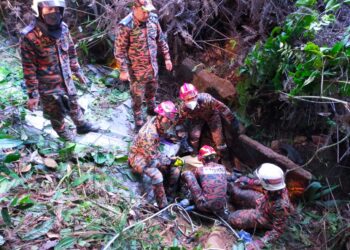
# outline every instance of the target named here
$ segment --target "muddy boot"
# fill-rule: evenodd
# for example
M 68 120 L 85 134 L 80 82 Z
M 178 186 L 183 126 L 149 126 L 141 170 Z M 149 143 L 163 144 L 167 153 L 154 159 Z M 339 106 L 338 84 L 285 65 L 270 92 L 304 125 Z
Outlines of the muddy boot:
M 75 140 L 75 135 L 72 131 L 67 128 L 65 130 L 61 132 L 57 132 L 57 133 L 61 139 L 66 140 L 64 141 L 69 141 L 74 142 Z
M 93 123 L 86 122 L 84 125 L 80 126 L 77 127 L 77 133 L 80 134 L 86 134 L 90 132 L 98 132 L 100 128 L 99 126 L 95 125 L 91 124 Z
M 156 201 L 159 208 L 160 209 L 161 209 L 167 206 L 168 204 L 163 183 L 161 183 L 153 185 L 153 189 Z

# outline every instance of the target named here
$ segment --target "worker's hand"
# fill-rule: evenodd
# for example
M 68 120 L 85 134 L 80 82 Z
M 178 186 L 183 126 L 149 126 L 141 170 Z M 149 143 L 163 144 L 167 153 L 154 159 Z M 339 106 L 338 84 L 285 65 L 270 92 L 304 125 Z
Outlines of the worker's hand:
M 29 99 L 27 102 L 27 106 L 30 111 L 35 111 L 33 110 L 37 109 L 39 101 L 39 99 L 37 98 L 31 98 L 33 99 Z
M 119 79 L 122 81 L 130 81 L 130 76 L 128 72 L 121 71 L 120 74 Z
M 169 158 L 171 159 L 171 164 L 176 167 L 180 167 L 184 166 L 184 162 L 185 163 L 183 159 L 179 157 L 173 157 Z
M 259 250 L 263 248 L 265 244 L 260 240 L 255 240 L 251 242 L 247 244 L 246 243 L 245 249 L 248 250 Z
M 165 59 L 165 64 L 166 68 L 168 71 L 172 71 L 173 67 L 173 65 L 170 59 L 166 60 Z

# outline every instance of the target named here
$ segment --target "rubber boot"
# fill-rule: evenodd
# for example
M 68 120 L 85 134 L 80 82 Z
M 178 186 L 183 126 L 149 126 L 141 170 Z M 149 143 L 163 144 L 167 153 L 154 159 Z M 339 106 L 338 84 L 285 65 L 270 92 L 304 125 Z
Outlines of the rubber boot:
M 57 133 L 59 136 L 61 138 L 66 141 L 69 141 L 74 142 L 75 140 L 75 136 L 73 132 L 67 128 L 65 128 L 65 130 L 61 132 L 57 132 Z
M 77 133 L 80 134 L 86 134 L 90 132 L 98 132 L 100 128 L 99 126 L 95 125 L 91 124 L 93 123 L 86 122 L 84 125 L 77 127 Z
M 163 183 L 153 184 L 153 189 L 156 201 L 159 208 L 160 209 L 161 209 L 167 206 L 168 204 Z

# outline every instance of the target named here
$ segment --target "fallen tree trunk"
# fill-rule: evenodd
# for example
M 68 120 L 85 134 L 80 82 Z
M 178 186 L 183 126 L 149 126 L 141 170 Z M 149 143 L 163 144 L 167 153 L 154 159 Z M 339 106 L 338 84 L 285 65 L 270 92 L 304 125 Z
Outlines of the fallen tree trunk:
M 245 135 L 240 135 L 237 141 L 234 142 L 231 148 L 234 154 L 240 161 L 250 166 L 255 166 L 257 167 L 263 163 L 267 162 L 276 164 L 284 170 L 284 172 L 287 172 L 286 179 L 287 186 L 290 191 L 294 192 L 294 196 L 300 196 L 303 192 L 309 183 L 312 178 L 312 174 L 295 163 L 285 156 L 277 153 L 270 148 L 265 146 L 262 144 Z

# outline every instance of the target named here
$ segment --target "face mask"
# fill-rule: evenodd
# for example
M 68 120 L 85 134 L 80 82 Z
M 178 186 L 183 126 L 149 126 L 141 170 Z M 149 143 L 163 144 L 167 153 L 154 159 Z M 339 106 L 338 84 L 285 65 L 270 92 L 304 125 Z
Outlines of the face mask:
M 62 17 L 61 13 L 55 12 L 53 13 L 51 13 L 43 15 L 43 19 L 44 21 L 47 25 L 49 30 L 55 30 L 60 28 L 62 21 Z
M 197 105 L 197 100 L 193 100 L 195 101 L 186 102 L 185 105 L 186 107 L 192 110 L 194 110 Z

